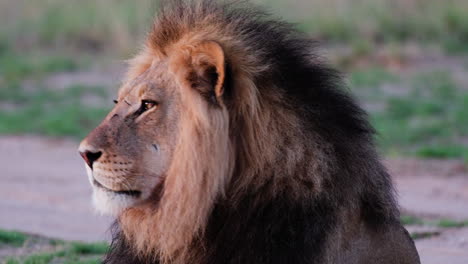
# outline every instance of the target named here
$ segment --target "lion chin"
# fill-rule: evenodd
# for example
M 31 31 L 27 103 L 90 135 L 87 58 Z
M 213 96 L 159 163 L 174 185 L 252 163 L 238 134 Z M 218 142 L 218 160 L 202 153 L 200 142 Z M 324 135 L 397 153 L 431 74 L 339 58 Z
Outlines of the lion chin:
M 116 216 L 126 209 L 136 205 L 141 199 L 139 196 L 124 193 L 120 193 L 114 192 L 106 188 L 100 184 L 94 179 L 92 170 L 85 164 L 89 182 L 92 187 L 92 203 L 93 207 L 97 213 L 104 215 Z
M 95 209 L 98 213 L 105 215 L 116 216 L 120 214 L 124 210 L 133 206 L 139 201 L 134 198 L 123 194 L 117 194 L 109 192 L 110 191 L 103 190 L 98 187 L 93 187 L 92 202 Z

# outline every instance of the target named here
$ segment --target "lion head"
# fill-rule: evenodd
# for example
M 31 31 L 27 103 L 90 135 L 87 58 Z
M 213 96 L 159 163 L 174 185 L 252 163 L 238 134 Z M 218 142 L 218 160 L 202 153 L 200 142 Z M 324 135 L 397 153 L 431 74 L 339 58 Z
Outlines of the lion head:
M 225 60 L 222 46 L 214 41 L 196 40 L 186 40 L 174 45 L 163 53 L 157 53 L 153 46 L 134 60 L 126 80 L 119 91 L 115 106 L 100 125 L 81 142 L 79 150 L 86 163 L 88 177 L 93 189 L 93 202 L 98 211 L 114 215 L 126 214 L 130 218 L 136 215 L 145 214 L 147 210 L 155 210 L 147 213 L 164 220 L 150 221 L 148 225 L 159 224 L 161 230 L 180 230 L 189 234 L 194 233 L 185 229 L 202 225 L 213 201 L 222 191 L 231 174 L 232 163 L 228 113 L 223 96 L 224 92 Z M 187 223 L 178 223 L 177 219 L 187 219 Z M 175 223 L 179 227 L 166 227 Z M 166 238 L 165 244 L 170 244 L 170 240 Z
M 163 185 L 180 184 L 169 176 L 174 174 L 185 175 L 184 180 L 189 184 L 197 184 L 197 179 L 190 179 L 191 174 L 212 157 L 223 157 L 224 161 L 212 160 L 216 165 L 217 171 L 203 171 L 204 174 L 219 173 L 219 178 L 223 179 L 229 167 L 229 154 L 227 114 L 226 108 L 222 100 L 224 75 L 224 60 L 222 48 L 215 42 L 206 41 L 175 48 L 176 52 L 170 56 L 151 56 L 143 68 L 130 73 L 128 80 L 121 86 L 115 108 L 107 115 L 104 121 L 83 140 L 80 146 L 80 152 L 86 162 L 89 179 L 93 187 L 94 206 L 101 212 L 117 215 L 127 208 L 136 206 L 151 198 L 158 200 L 163 194 Z M 206 146 L 206 142 L 214 142 L 218 145 Z M 185 165 L 188 159 L 195 164 Z

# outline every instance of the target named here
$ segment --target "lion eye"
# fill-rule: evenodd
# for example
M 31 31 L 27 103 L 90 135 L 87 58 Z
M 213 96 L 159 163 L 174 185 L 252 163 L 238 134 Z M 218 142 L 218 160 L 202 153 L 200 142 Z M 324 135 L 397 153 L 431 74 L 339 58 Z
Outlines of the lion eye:
M 147 111 L 148 110 L 152 108 L 157 106 L 157 103 L 155 101 L 143 100 L 141 106 L 141 112 Z

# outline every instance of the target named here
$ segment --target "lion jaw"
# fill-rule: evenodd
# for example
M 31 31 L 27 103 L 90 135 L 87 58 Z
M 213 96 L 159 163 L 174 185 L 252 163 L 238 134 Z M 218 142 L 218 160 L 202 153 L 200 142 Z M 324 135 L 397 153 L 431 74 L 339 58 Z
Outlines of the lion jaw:
M 85 165 L 89 182 L 92 187 L 92 203 L 95 211 L 103 215 L 117 216 L 123 211 L 128 208 L 133 206 L 139 202 L 145 194 L 135 195 L 130 195 L 125 193 L 119 192 L 115 192 L 108 189 L 98 182 L 93 175 L 93 171 L 89 166 Z

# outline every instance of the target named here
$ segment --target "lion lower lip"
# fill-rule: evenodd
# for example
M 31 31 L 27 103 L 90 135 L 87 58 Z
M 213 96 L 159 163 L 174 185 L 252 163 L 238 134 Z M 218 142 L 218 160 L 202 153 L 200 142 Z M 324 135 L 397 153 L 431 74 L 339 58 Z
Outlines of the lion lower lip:
M 138 197 L 139 196 L 141 195 L 141 191 L 133 190 L 123 190 L 115 191 L 117 190 L 112 190 L 104 186 L 100 183 L 94 179 L 93 180 L 93 184 L 98 187 L 110 192 L 116 193 L 117 194 L 121 194 Z

